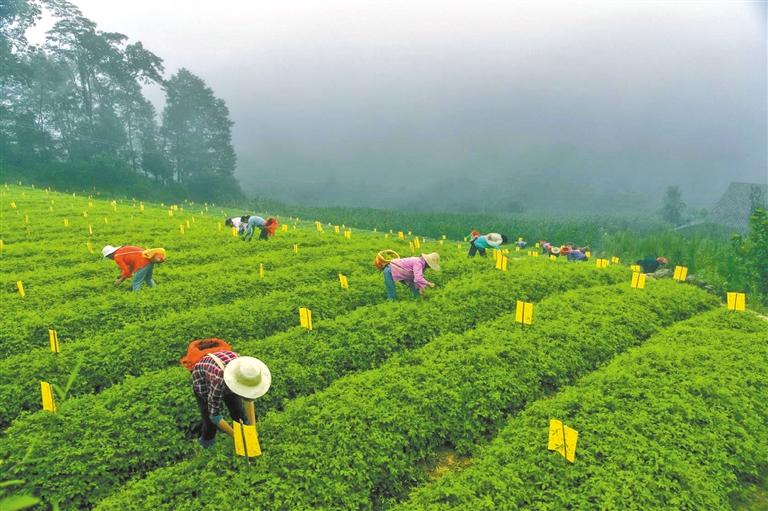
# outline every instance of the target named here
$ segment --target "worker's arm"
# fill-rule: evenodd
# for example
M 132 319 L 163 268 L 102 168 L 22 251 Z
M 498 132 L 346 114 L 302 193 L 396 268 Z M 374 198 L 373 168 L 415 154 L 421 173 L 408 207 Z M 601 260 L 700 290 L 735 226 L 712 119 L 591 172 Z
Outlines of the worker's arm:
M 223 419 L 222 408 L 223 395 L 225 390 L 225 385 L 223 377 L 216 382 L 211 384 L 210 387 L 208 396 L 209 414 L 214 424 L 221 430 L 231 435 L 233 434 L 232 428 L 229 425 L 226 420 Z
M 122 275 L 118 276 L 114 283 L 115 287 L 118 287 L 124 281 L 128 278 Z
M 434 287 L 434 284 L 428 281 L 424 278 L 422 265 L 416 262 L 413 267 L 414 286 L 418 289 L 420 294 L 423 294 L 424 288 L 429 287 Z

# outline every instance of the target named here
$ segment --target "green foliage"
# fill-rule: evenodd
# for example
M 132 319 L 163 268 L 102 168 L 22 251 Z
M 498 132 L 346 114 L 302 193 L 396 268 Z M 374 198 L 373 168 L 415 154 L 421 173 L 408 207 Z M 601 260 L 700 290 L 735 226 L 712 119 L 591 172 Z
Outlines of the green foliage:
M 750 219 L 750 233 L 746 238 L 739 235 L 734 236 L 733 243 L 736 251 L 738 264 L 744 269 L 745 279 L 740 287 L 732 291 L 745 291 L 758 298 L 764 303 L 768 303 L 768 213 L 765 209 L 756 208 Z
M 214 509 L 226 494 L 233 508 L 375 509 L 388 499 L 402 494 L 423 475 L 419 465 L 445 443 L 463 453 L 499 429 L 507 412 L 518 410 L 553 389 L 568 383 L 624 349 L 636 345 L 664 326 L 716 305 L 716 299 L 687 285 L 682 287 L 671 282 L 659 282 L 639 293 L 625 285 L 574 290 L 544 298 L 536 307 L 536 323 L 529 329 L 514 325 L 514 313 L 505 314 L 466 333 L 444 335 L 373 370 L 337 379 L 328 389 L 290 402 L 281 413 L 269 413 L 259 424 L 261 444 L 269 452 L 247 471 L 222 450 L 204 466 L 196 460 L 157 471 L 100 504 L 99 509 Z M 208 481 L 193 500 L 183 475 L 192 469 Z M 246 488 L 259 488 L 259 492 L 249 493 Z M 169 494 L 185 495 L 174 500 Z
M 763 440 L 768 432 L 765 388 L 768 381 L 768 350 L 765 344 L 766 322 L 751 314 L 734 313 L 719 309 L 664 330 L 643 345 L 621 356 L 552 399 L 538 401 L 508 422 L 496 439 L 474 457 L 471 467 L 415 491 L 398 510 L 455 509 L 497 510 L 515 509 L 698 510 L 731 509 L 730 496 L 744 480 L 754 480 L 768 464 L 768 451 Z M 561 456 L 546 450 L 548 419 L 557 417 L 580 433 L 574 465 L 565 462 Z

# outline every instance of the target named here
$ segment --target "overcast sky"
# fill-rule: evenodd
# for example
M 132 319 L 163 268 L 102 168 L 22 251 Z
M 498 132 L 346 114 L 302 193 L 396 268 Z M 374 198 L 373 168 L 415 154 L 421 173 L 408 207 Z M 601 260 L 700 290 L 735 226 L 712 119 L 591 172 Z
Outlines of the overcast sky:
M 728 1 L 474 1 L 235 0 L 73 0 L 103 30 L 122 32 L 164 58 L 168 75 L 185 66 L 203 78 L 231 108 L 240 175 L 245 185 L 284 194 L 297 187 L 337 189 L 348 201 L 366 187 L 378 187 L 388 199 L 419 190 L 423 197 L 431 189 L 446 194 L 465 181 L 477 194 L 496 193 L 502 185 L 508 194 L 536 200 L 541 194 L 513 188 L 557 183 L 586 190 L 652 196 L 671 183 L 680 185 L 693 203 L 711 203 L 730 180 L 766 182 L 766 58 L 765 3 Z

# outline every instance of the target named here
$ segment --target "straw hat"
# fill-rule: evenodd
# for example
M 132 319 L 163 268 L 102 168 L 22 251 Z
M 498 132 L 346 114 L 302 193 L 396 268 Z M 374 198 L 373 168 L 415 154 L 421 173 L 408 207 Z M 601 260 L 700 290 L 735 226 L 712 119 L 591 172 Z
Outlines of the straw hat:
M 421 254 L 423 258 L 426 262 L 428 266 L 432 269 L 436 271 L 440 271 L 439 256 L 437 252 L 426 254 Z
M 224 371 L 224 380 L 228 388 L 234 393 L 242 398 L 251 400 L 262 396 L 267 392 L 271 384 L 271 374 L 269 368 L 261 361 L 253 357 L 243 356 L 235 359 L 228 363 Z
M 561 251 L 562 250 L 558 247 L 553 247 L 550 249 L 550 253 L 554 255 L 559 255 Z
M 658 262 L 662 264 L 667 264 L 668 261 L 667 258 L 663 257 L 659 257 L 655 260 Z
M 117 247 L 109 245 L 106 246 L 102 248 L 102 256 L 105 258 L 112 254 L 120 248 L 119 246 Z

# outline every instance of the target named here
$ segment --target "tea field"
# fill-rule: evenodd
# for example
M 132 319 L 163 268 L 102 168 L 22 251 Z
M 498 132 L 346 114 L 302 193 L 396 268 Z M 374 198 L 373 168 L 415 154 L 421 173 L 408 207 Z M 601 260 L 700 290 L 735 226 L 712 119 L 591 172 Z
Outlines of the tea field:
M 632 272 L 628 264 L 568 263 L 513 250 L 495 257 L 468 259 L 464 241 L 418 237 L 407 225 L 378 231 L 282 216 L 274 239 L 244 242 L 222 224 L 226 217 L 243 211 L 187 202 L 173 205 L 111 200 L 4 184 L 0 191 L 0 509 L 125 510 L 438 510 L 576 509 L 581 510 L 760 509 L 768 460 L 768 323 L 755 312 L 728 310 L 724 299 L 681 281 L 648 278 L 643 289 L 631 288 Z M 213 448 L 203 449 L 196 441 L 199 416 L 188 371 L 177 363 L 191 339 L 225 338 L 239 354 L 254 356 L 268 364 L 273 378 L 269 392 L 255 402 L 261 456 L 247 459 L 234 453 L 232 438 L 220 433 Z M 398 301 L 387 301 L 382 277 L 371 262 L 382 249 L 393 249 L 403 256 L 439 251 L 443 271 L 425 275 L 437 285 L 417 299 L 400 285 Z M 157 286 L 132 293 L 127 282 L 115 289 L 116 264 L 99 253 L 105 244 L 166 248 L 168 259 L 154 269 Z M 578 442 L 566 445 L 574 462 L 548 448 L 551 418 L 578 432 Z M 52 384 L 56 411 L 42 410 L 41 381 Z M 531 324 L 518 323 L 518 301 L 533 304 Z M 299 325 L 299 307 L 312 310 L 312 329 Z M 51 330 L 58 337 L 59 353 L 51 350 Z

